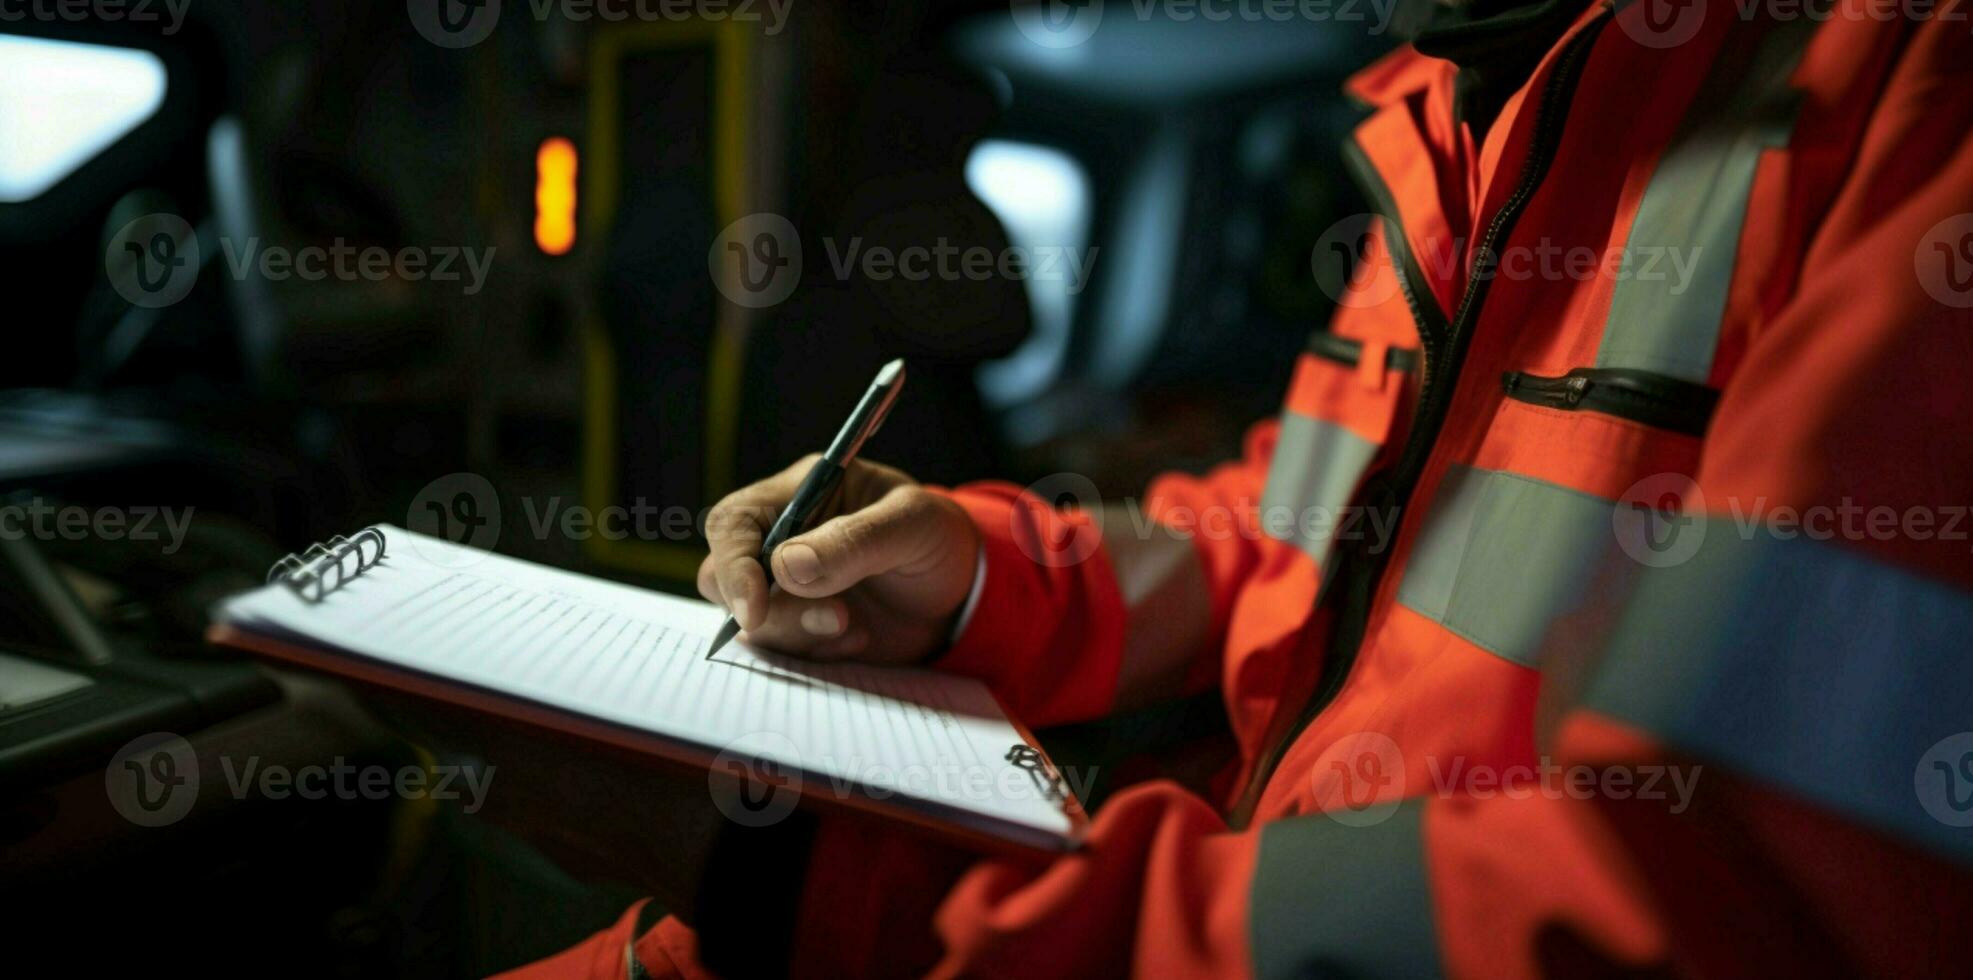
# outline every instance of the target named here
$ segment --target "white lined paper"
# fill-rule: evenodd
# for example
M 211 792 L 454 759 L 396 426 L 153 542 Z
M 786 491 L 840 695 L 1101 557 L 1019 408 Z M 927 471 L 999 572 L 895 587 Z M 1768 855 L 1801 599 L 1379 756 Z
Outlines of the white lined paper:
M 1072 822 L 1027 773 L 1004 758 L 1021 736 L 979 681 L 930 671 L 796 661 L 733 643 L 710 662 L 703 655 L 724 614 L 712 604 L 659 594 L 473 550 L 388 526 L 386 558 L 318 603 L 307 603 L 282 586 L 269 586 L 223 604 L 219 618 L 247 631 L 275 633 L 701 746 L 716 752 L 741 742 L 747 753 L 825 780 L 829 790 L 905 797 L 1068 838 Z

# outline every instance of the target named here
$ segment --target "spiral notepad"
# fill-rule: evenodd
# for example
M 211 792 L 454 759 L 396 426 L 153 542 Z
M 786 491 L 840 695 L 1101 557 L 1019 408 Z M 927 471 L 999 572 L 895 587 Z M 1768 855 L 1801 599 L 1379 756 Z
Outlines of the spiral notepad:
M 383 560 L 388 540 L 380 527 L 372 526 L 350 537 L 337 535 L 325 543 L 314 544 L 302 553 L 291 553 L 270 567 L 267 582 L 281 584 L 306 601 L 316 604 L 347 582 Z
M 717 607 L 527 563 L 381 525 L 318 544 L 275 563 L 266 586 L 222 604 L 211 638 L 280 659 L 686 762 L 750 778 L 772 770 L 778 787 L 791 772 L 804 798 L 902 817 L 914 823 L 1032 847 L 1073 847 L 1083 816 L 1059 773 L 979 681 L 932 671 L 804 662 L 733 644 L 709 662 L 703 655 L 724 614 Z

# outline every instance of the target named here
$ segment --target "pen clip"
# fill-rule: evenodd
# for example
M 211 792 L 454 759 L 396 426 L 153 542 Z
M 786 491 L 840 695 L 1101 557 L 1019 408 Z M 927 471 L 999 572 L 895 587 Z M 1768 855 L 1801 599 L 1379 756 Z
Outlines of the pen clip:
M 904 361 L 900 358 L 889 362 L 877 375 L 848 420 L 824 454 L 826 459 L 840 466 L 847 466 L 858 454 L 864 445 L 880 428 L 901 393 L 906 374 Z

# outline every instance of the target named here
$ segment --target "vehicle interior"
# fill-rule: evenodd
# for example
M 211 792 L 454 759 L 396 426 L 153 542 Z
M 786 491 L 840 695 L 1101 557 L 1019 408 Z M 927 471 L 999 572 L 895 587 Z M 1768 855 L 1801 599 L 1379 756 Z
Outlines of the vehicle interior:
M 480 976 L 551 954 L 612 921 L 641 891 L 633 862 L 599 850 L 556 787 L 568 752 L 469 731 L 433 707 L 249 659 L 206 641 L 209 609 L 308 545 L 377 521 L 479 535 L 493 550 L 650 589 L 693 595 L 706 507 L 824 444 L 880 363 L 908 357 L 913 389 L 866 453 L 934 484 L 1085 474 L 1094 494 L 1128 494 L 1173 465 L 1198 471 L 1236 452 L 1244 428 L 1275 410 L 1299 348 L 1332 308 L 1310 267 L 1319 230 L 1367 209 L 1338 166 L 1339 143 L 1357 117 L 1339 85 L 1391 42 L 1333 22 L 1114 17 L 1090 43 L 1057 49 L 1025 40 L 1022 6 L 980 2 L 689 5 L 663 17 L 511 2 L 482 40 L 449 47 L 400 4 L 199 2 L 132 6 L 124 18 L 31 16 L 0 21 L 0 262 L 16 304 L 0 374 L 0 494 L 12 510 L 0 539 L 0 859 L 15 951 L 57 970 L 100 946 L 147 961 L 164 950 L 210 975 Z M 1136 757 L 1217 759 L 1211 697 L 1041 735 L 1059 758 L 1104 760 L 1097 798 L 1134 779 Z M 518 774 L 489 808 L 357 791 L 310 798 L 254 792 L 252 766 L 417 768 L 481 759 Z M 183 819 L 134 819 L 105 797 L 106 761 L 135 739 L 162 731 L 189 743 L 207 787 Z M 708 244 L 766 213 L 799 227 L 799 280 L 771 304 L 734 297 L 708 271 Z M 1035 264 L 1027 277 L 956 275 L 910 284 L 855 256 L 933 239 L 953 254 L 1018 251 Z M 677 533 L 557 533 L 562 512 L 684 514 Z M 445 505 L 447 489 L 476 478 L 501 489 L 482 510 Z M 169 302 L 132 296 L 127 277 L 167 276 Z

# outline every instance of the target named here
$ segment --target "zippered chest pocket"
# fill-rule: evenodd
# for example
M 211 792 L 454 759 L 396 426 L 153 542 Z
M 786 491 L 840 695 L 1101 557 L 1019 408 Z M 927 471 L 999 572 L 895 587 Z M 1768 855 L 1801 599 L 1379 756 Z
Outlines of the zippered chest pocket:
M 1580 368 L 1557 376 L 1508 371 L 1501 380 L 1504 395 L 1474 455 L 1440 473 L 1401 579 L 1396 601 L 1484 650 L 1523 666 L 1537 668 L 1545 640 L 1557 623 L 1574 614 L 1599 581 L 1606 562 L 1621 557 L 1624 536 L 1639 520 L 1634 503 L 1656 506 L 1666 493 L 1689 487 L 1720 393 L 1706 386 L 1633 368 Z
M 1579 368 L 1560 376 L 1544 376 L 1516 371 L 1506 372 L 1501 380 L 1506 397 L 1524 403 L 1566 411 L 1594 412 L 1690 436 L 1704 437 L 1719 399 L 1719 392 L 1709 387 L 1649 371 L 1623 368 Z

